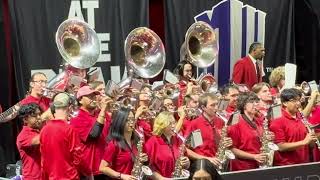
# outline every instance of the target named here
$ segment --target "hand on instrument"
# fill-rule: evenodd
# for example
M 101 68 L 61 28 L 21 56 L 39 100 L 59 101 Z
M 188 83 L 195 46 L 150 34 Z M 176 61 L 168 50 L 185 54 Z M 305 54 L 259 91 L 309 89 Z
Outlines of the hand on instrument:
M 219 159 L 215 157 L 207 157 L 206 159 L 210 161 L 215 167 L 220 167 L 222 165 Z
M 140 160 L 143 162 L 147 162 L 148 160 L 148 155 L 146 153 L 142 153 L 140 156 Z
M 263 163 L 267 161 L 267 154 L 263 153 L 259 154 L 255 154 L 254 156 L 254 160 L 257 161 L 257 162 L 262 164 Z
M 229 148 L 227 147 L 231 147 L 233 143 L 232 139 L 229 137 L 225 137 L 223 140 L 223 146 Z
M 185 118 L 186 116 L 185 106 L 180 106 L 178 109 L 178 114 L 180 118 Z
M 275 137 L 275 135 L 272 131 L 268 131 L 267 138 L 268 141 L 273 141 Z
M 316 141 L 317 139 L 316 135 L 313 133 L 308 133 L 304 139 L 303 142 L 304 145 L 307 145 L 311 143 Z
M 108 110 L 109 110 L 109 104 L 113 102 L 113 101 L 110 97 L 106 96 L 105 96 L 100 100 L 100 104 L 101 110 L 105 111 Z
M 140 106 L 137 110 L 135 115 L 135 119 L 137 119 L 144 113 L 148 111 L 148 107 L 146 106 Z
M 181 156 L 180 163 L 181 161 L 181 166 L 186 169 L 188 169 L 190 165 L 190 161 L 188 157 L 184 156 L 182 158 Z

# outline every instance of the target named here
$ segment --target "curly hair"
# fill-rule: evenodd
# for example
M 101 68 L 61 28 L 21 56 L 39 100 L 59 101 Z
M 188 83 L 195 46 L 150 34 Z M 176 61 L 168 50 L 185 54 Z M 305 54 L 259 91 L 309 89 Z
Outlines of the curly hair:
M 28 103 L 30 104 L 22 105 L 20 108 L 18 112 L 18 114 L 19 118 L 23 119 L 30 115 L 35 115 L 37 111 L 37 110 L 41 112 L 41 110 L 38 104 L 34 103 Z
M 272 87 L 277 87 L 281 80 L 285 79 L 285 71 L 284 66 L 278 66 L 278 67 L 274 69 L 271 73 L 269 77 L 269 82 Z
M 244 111 L 246 104 L 250 103 L 251 102 L 258 102 L 259 100 L 258 96 L 253 92 L 249 91 L 251 92 L 245 92 L 240 94 L 237 100 L 237 108 L 243 115 Z

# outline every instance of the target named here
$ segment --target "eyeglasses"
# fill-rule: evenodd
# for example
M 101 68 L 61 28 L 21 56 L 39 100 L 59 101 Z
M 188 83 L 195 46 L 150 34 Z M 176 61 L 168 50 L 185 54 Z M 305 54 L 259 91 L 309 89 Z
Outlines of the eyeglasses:
M 47 80 L 41 80 L 37 81 L 31 81 L 39 84 L 47 84 Z
M 174 106 L 174 104 L 172 103 L 166 103 L 168 104 L 164 104 L 164 106 Z

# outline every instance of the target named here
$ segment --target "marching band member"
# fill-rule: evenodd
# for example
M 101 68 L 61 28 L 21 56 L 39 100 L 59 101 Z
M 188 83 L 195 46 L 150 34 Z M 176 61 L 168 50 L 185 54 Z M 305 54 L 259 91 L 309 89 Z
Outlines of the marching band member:
M 78 115 L 70 120 L 70 125 L 76 130 L 79 135 L 81 140 L 84 145 L 84 155 L 86 162 L 91 168 L 95 179 L 104 179 L 104 176 L 100 174 L 99 167 L 100 163 L 103 156 L 103 153 L 106 146 L 106 142 L 105 140 L 107 136 L 111 122 L 111 119 L 108 114 L 107 109 L 107 104 L 112 100 L 105 96 L 100 101 L 101 108 L 97 114 L 97 107 L 96 96 L 100 93 L 92 89 L 88 86 L 83 86 L 78 90 L 77 95 L 77 99 L 80 105 Z
M 187 149 L 188 155 L 191 159 L 203 159 L 203 158 L 207 159 L 217 167 L 221 166 L 221 162 L 215 157 L 221 137 L 220 136 L 221 130 L 224 125 L 224 121 L 219 118 L 216 115 L 218 103 L 218 98 L 213 94 L 209 93 L 205 93 L 199 97 L 199 106 L 202 110 L 202 114 L 197 118 L 192 121 L 190 127 L 187 131 L 187 135 L 196 130 L 200 130 L 202 138 L 203 144 L 192 149 Z M 228 138 L 223 139 L 223 140 L 226 147 L 230 147 L 232 144 L 232 139 Z
M 232 83 L 229 83 L 225 85 L 220 89 L 220 92 L 224 99 L 225 98 L 229 100 L 229 103 L 227 109 L 226 107 L 227 118 L 229 118 L 233 112 L 234 113 L 237 109 L 237 99 L 239 95 L 239 90 L 238 86 Z
M 151 168 L 154 170 L 153 178 L 158 179 L 171 178 L 175 168 L 176 161 L 180 161 L 182 167 L 186 169 L 189 168 L 190 162 L 188 158 L 180 154 L 181 150 L 180 147 L 182 142 L 174 135 L 176 124 L 176 122 L 171 112 L 164 111 L 159 114 L 155 119 L 153 129 L 153 136 L 149 139 L 145 145 L 145 148 L 148 155 Z
M 79 172 L 85 173 L 89 173 L 90 170 L 83 161 L 83 146 L 80 141 L 79 137 L 75 130 L 67 123 L 70 111 L 69 109 L 71 98 L 68 94 L 64 93 L 59 93 L 54 97 L 53 101 L 53 105 L 51 107 L 54 119 L 47 121 L 45 126 L 42 129 L 40 133 L 41 166 L 42 180 L 53 179 L 62 179 L 79 180 L 80 176 Z
M 238 60 L 234 66 L 232 77 L 233 81 L 237 84 L 245 84 L 250 89 L 252 88 L 254 84 L 261 82 L 262 82 L 262 76 L 264 75 L 262 67 L 262 61 L 265 55 L 265 50 L 262 43 L 256 42 L 255 42 L 250 45 L 249 50 L 249 54 L 245 57 Z
M 262 122 L 267 114 L 270 106 L 275 102 L 272 101 L 274 101 L 273 97 L 271 95 L 269 87 L 269 84 L 268 84 L 264 82 L 260 82 L 262 83 L 255 84 L 252 88 L 252 92 L 254 92 L 258 97 L 260 99 L 258 104 L 257 105 L 256 109 L 260 112 L 258 113 L 257 114 L 257 121 L 260 121 L 256 123 L 262 123 Z
M 148 158 L 146 154 L 137 155 L 137 148 L 136 146 L 137 142 L 137 138 L 134 133 L 134 130 L 136 122 L 134 114 L 130 108 L 121 107 L 117 112 L 113 113 L 112 118 L 112 122 L 107 140 L 108 142 L 103 158 L 101 161 L 99 170 L 103 173 L 114 179 L 131 180 L 137 179 L 131 175 L 130 175 L 133 168 L 134 162 L 134 158 L 140 158 L 144 161 L 147 161 Z
M 43 95 L 44 91 L 45 86 L 46 88 L 47 82 L 47 78 L 45 74 L 41 72 L 35 72 L 31 77 L 31 79 L 29 85 L 29 92 L 30 94 L 19 103 L 22 105 L 28 104 L 30 103 L 34 103 L 38 104 L 40 108 L 43 112 L 46 111 L 49 107 L 50 99 L 46 97 Z
M 301 106 L 301 92 L 296 89 L 293 88 L 289 89 L 285 89 L 282 91 L 280 96 L 283 109 L 282 110 L 282 117 L 271 121 L 270 130 L 274 132 L 275 136 L 275 142 L 279 147 L 279 151 L 275 153 L 275 157 L 274 164 L 278 166 L 281 165 L 286 165 L 304 163 L 309 162 L 309 145 L 314 143 L 313 142 L 318 138 L 314 135 L 316 134 L 308 133 L 305 124 L 303 123 L 301 115 L 299 113 L 299 109 Z
M 150 113 L 149 107 L 151 100 L 151 96 L 150 98 L 151 91 L 149 86 L 144 86 L 142 89 L 140 94 L 139 95 L 139 106 L 136 111 L 135 115 L 135 119 L 137 119 L 137 126 L 142 128 L 144 133 L 145 140 L 148 140 L 152 135 L 152 125 L 153 117 L 150 117 L 149 111 Z
M 318 102 L 313 108 L 308 120 L 310 124 L 317 126 L 315 129 L 314 128 L 316 134 L 319 140 L 320 134 L 320 128 L 318 127 L 320 123 L 320 106 Z M 313 149 L 313 161 L 315 162 L 319 162 L 320 160 L 320 153 L 318 145 L 317 147 L 316 145 Z
M 233 143 L 232 152 L 235 154 L 236 158 L 235 160 L 231 160 L 231 170 L 234 171 L 252 169 L 258 168 L 260 163 L 264 163 L 267 159 L 267 155 L 260 153 L 261 144 L 260 137 L 262 136 L 263 130 L 261 124 L 258 124 L 255 117 L 257 113 L 256 107 L 260 99 L 252 92 L 247 92 L 242 94 L 238 97 L 237 104 L 238 109 L 239 109 L 241 114 L 240 119 L 238 123 L 229 127 L 228 135 L 232 138 Z
M 284 66 L 278 66 L 277 68 L 273 69 L 269 77 L 269 82 L 272 88 L 271 87 L 270 91 L 272 95 L 277 95 L 279 94 L 281 89 L 284 87 L 285 81 L 285 70 Z
M 40 142 L 39 138 L 41 123 L 41 111 L 38 105 L 34 103 L 31 103 L 26 105 L 22 105 L 19 111 L 19 117 L 23 119 L 24 125 L 22 130 L 19 134 L 17 138 L 17 145 L 20 155 L 22 162 L 22 171 L 23 179 L 28 180 L 41 180 L 41 165 Z
M 174 70 L 175 74 L 179 75 L 180 80 L 178 84 L 179 84 L 180 93 L 178 98 L 178 102 L 177 106 L 180 107 L 183 103 L 183 97 L 187 94 L 191 93 L 194 86 L 194 83 L 190 81 L 193 75 L 194 75 L 195 67 L 189 62 L 185 60 L 181 61 L 180 61 L 178 65 Z
M 181 128 L 181 132 L 184 134 L 188 133 L 186 132 L 190 127 L 192 120 L 197 118 L 198 117 L 198 113 L 197 115 L 196 112 L 199 108 L 199 95 L 194 93 L 192 93 L 187 95 L 184 97 L 183 106 L 181 107 L 185 107 L 187 109 L 185 115 L 186 116 L 183 121 L 182 127 Z M 194 113 L 189 113 L 192 112 Z

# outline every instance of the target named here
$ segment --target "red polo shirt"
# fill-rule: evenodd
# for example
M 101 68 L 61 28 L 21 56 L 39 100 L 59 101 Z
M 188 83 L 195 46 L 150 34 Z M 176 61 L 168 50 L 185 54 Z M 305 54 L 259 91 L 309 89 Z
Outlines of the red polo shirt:
M 183 135 L 187 135 L 188 131 L 191 127 L 192 119 L 191 119 L 187 117 L 185 118 L 184 118 L 182 126 L 180 130 L 180 131 Z
M 101 174 L 99 170 L 100 163 L 102 159 L 106 145 L 107 145 L 106 140 L 111 122 L 111 119 L 107 112 L 106 115 L 106 120 L 101 134 L 98 138 L 94 140 L 88 139 L 89 134 L 95 123 L 98 115 L 100 113 L 95 113 L 92 115 L 88 112 L 84 110 L 80 109 L 79 110 L 78 116 L 75 117 L 70 120 L 70 125 L 76 130 L 77 134 L 79 134 L 81 140 L 84 145 L 84 153 L 83 151 L 84 158 L 86 162 L 91 168 L 94 175 Z
M 145 145 L 146 152 L 149 158 L 150 166 L 153 170 L 157 172 L 161 175 L 168 178 L 171 178 L 175 167 L 175 163 L 178 158 L 180 154 L 179 149 L 181 141 L 175 136 L 173 136 L 171 140 L 172 141 L 171 143 L 167 142 L 166 141 L 162 136 L 152 136 Z
M 77 180 L 79 179 L 79 175 L 78 171 L 84 172 L 85 168 L 80 170 L 80 166 L 82 162 L 82 154 L 83 148 L 80 142 L 79 136 L 77 135 L 75 131 L 66 121 L 60 120 L 49 120 L 46 124 L 40 133 L 40 142 L 41 160 L 42 180 L 53 179 L 62 179 Z
M 23 99 L 20 103 L 22 105 L 31 104 L 29 103 L 34 103 L 38 104 L 43 112 L 47 110 L 49 108 L 50 104 L 50 99 L 46 97 L 37 98 L 30 95 L 27 96 L 27 97 Z
M 259 124 L 255 123 L 256 124 L 256 128 L 253 127 L 249 125 L 249 123 L 244 120 L 242 116 L 239 116 L 239 123 L 236 124 L 229 127 L 228 132 L 228 136 L 232 139 L 233 143 L 233 147 L 252 154 L 259 154 L 260 152 L 261 145 L 260 138 L 262 134 L 262 128 Z M 233 171 L 244 170 L 250 169 L 254 169 L 259 167 L 257 162 L 254 160 L 242 159 L 236 158 L 238 159 L 233 160 L 232 159 L 230 163 L 232 172 Z
M 215 117 L 210 124 L 209 121 L 205 119 L 203 115 L 200 115 L 200 116 L 192 121 L 189 130 L 186 131 L 188 135 L 194 131 L 198 129 L 201 131 L 202 141 L 203 139 L 203 144 L 193 149 L 193 151 L 201 155 L 209 157 L 214 157 L 216 154 L 217 147 L 219 143 L 220 138 L 221 130 L 224 125 L 224 121 L 219 118 Z
M 39 145 L 32 145 L 32 139 L 39 135 L 39 130 L 37 130 L 27 126 L 23 126 L 22 130 L 19 134 L 16 141 L 17 147 L 19 151 L 22 162 L 22 174 L 24 179 L 27 180 L 40 180 L 41 178 L 41 169 L 40 165 L 41 159 L 40 149 Z
M 293 118 L 287 111 L 283 110 L 282 111 L 282 117 L 279 118 L 272 121 L 270 126 L 270 130 L 275 133 L 275 143 L 276 143 L 295 142 L 303 140 L 307 134 L 307 130 L 303 123 L 301 119 L 301 117 L 297 116 L 297 118 Z M 275 154 L 274 164 L 277 165 L 284 165 L 304 163 L 309 162 L 309 147 L 308 145 L 297 148 L 296 150 L 281 152 L 277 151 Z
M 147 141 L 152 135 L 153 128 L 151 122 L 147 120 L 141 119 L 140 119 L 136 122 L 136 126 L 139 127 L 141 127 L 143 129 L 145 141 Z
M 309 123 L 311 123 L 313 125 L 318 125 L 320 122 L 320 105 L 316 105 L 312 110 L 312 111 L 309 118 Z M 315 145 L 315 147 L 313 149 L 313 160 L 316 162 L 320 161 L 320 152 L 317 145 Z M 316 128 L 315 131 L 316 133 L 320 133 L 320 128 Z
M 272 96 L 273 95 L 274 96 L 278 94 L 279 93 L 279 89 L 275 87 L 271 87 L 273 88 L 269 88 L 271 89 L 269 90 Z
M 108 162 L 110 168 L 117 172 L 119 172 L 123 174 L 128 174 L 130 175 L 133 168 L 134 163 L 132 157 L 132 153 L 135 157 L 137 153 L 136 145 L 132 144 L 132 150 L 128 149 L 121 149 L 118 144 L 115 140 L 113 140 L 109 142 L 105 150 L 105 152 L 103 158 L 106 162 Z

